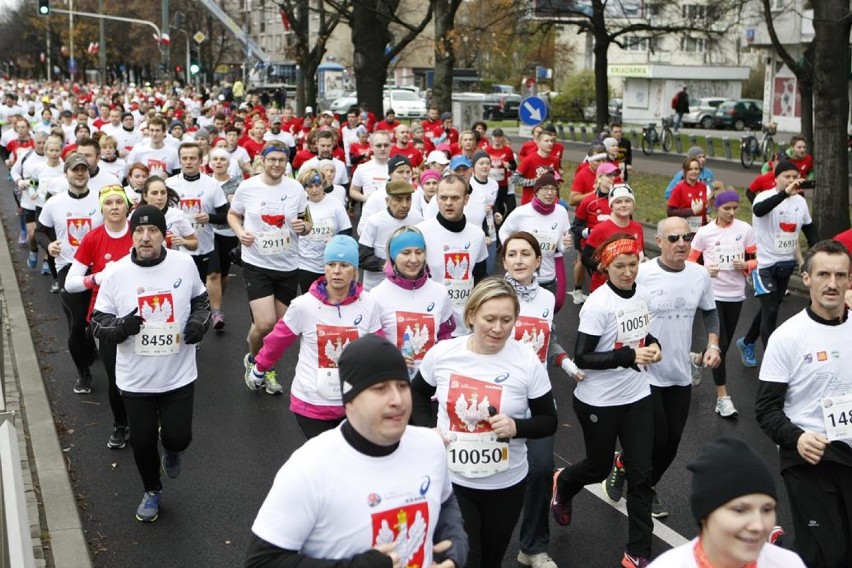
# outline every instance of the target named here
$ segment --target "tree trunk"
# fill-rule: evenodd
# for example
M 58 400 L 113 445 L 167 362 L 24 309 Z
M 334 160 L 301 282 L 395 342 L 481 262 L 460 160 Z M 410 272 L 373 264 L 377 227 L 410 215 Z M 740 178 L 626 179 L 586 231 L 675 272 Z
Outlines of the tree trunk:
M 386 81 L 388 64 L 385 55 L 385 49 L 390 40 L 387 20 L 381 17 L 379 13 L 376 0 L 360 2 L 369 6 L 356 6 L 352 12 L 350 20 L 351 36 L 354 49 L 353 65 L 357 80 L 357 93 L 359 102 L 365 102 L 370 110 L 378 116 L 383 116 L 383 88 Z
M 801 133 L 805 138 L 811 148 L 813 147 L 814 123 L 814 103 L 813 96 L 814 74 L 814 58 L 815 44 L 812 40 L 804 52 L 803 61 L 803 66 L 798 69 L 796 73 L 801 99 Z
M 848 17 L 838 17 L 838 14 L 849 14 L 850 0 L 822 0 L 814 3 L 814 96 L 815 122 L 813 146 L 817 189 L 814 193 L 813 216 L 820 238 L 827 239 L 849 228 L 849 191 L 847 145 L 847 122 L 849 114 L 848 79 L 850 64 L 849 48 L 850 22 Z
M 457 5 L 446 0 L 431 0 L 433 9 L 435 46 L 435 56 L 434 79 L 432 90 L 432 102 L 441 112 L 452 111 L 453 72 L 456 60 L 452 38 L 452 34 L 454 27 L 454 18 Z
M 599 0 L 593 0 L 593 13 L 591 18 L 594 31 L 594 55 L 596 118 L 596 137 L 608 122 L 608 102 L 609 94 L 607 70 L 608 64 L 608 48 L 610 44 L 610 37 L 607 30 L 604 11 L 605 5 Z

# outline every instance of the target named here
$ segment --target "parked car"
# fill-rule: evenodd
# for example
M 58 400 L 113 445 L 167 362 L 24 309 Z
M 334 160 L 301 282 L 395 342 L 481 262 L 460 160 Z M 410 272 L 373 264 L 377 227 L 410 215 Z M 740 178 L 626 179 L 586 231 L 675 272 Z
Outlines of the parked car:
M 717 107 L 714 117 L 714 127 L 719 128 L 733 128 L 739 131 L 743 130 L 745 127 L 758 128 L 761 124 L 763 116 L 763 101 L 754 99 L 740 99 L 736 100 L 729 100 L 722 103 Z
M 622 111 L 623 99 L 619 98 L 609 99 L 607 107 L 608 111 L 608 119 L 604 122 L 621 122 L 622 118 Z M 584 108 L 583 113 L 584 119 L 589 122 L 594 122 L 596 119 L 596 105 L 594 103 Z
M 329 108 L 334 113 L 345 116 L 349 108 L 358 104 L 356 91 L 352 91 L 345 94 L 344 96 L 334 99 Z
M 425 103 L 414 91 L 407 89 L 390 89 L 384 91 L 383 106 L 385 112 L 392 108 L 395 112 L 397 118 L 424 118 L 428 115 Z
M 483 102 L 483 119 L 488 120 L 511 119 L 518 119 L 519 113 L 519 108 L 523 98 L 517 93 L 512 85 L 498 84 L 491 85 L 491 92 L 484 95 Z
M 698 99 L 696 103 L 690 105 L 690 112 L 683 115 L 682 121 L 684 126 L 698 126 L 705 129 L 709 129 L 713 127 L 715 113 L 720 104 L 730 99 L 723 97 L 706 97 Z

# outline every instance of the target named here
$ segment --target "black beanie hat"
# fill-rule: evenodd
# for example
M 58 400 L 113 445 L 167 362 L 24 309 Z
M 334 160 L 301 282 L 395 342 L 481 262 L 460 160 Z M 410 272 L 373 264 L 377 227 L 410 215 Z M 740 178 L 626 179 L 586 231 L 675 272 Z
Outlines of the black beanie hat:
M 134 210 L 129 221 L 130 231 L 133 232 L 138 226 L 145 225 L 153 225 L 157 227 L 165 238 L 167 229 L 165 217 L 162 211 L 153 205 L 142 205 Z
M 342 399 L 344 404 L 351 401 L 362 391 L 373 385 L 390 380 L 409 380 L 408 369 L 405 361 L 399 349 L 389 341 L 374 334 L 368 334 L 350 343 L 343 351 L 338 362 Z
M 707 443 L 698 459 L 686 467 L 693 473 L 690 499 L 693 515 L 699 524 L 716 509 L 735 498 L 754 493 L 765 494 L 777 499 L 775 484 L 769 468 L 765 461 L 759 456 L 743 441 L 730 437 L 723 437 Z
M 777 177 L 783 172 L 792 170 L 798 172 L 799 170 L 797 166 L 788 160 L 782 160 L 775 166 L 774 173 L 775 177 Z

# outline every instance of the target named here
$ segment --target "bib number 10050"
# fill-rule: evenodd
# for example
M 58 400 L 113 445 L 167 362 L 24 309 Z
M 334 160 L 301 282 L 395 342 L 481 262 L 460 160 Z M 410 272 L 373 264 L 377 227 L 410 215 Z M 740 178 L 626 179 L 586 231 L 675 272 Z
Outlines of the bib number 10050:
M 507 459 L 507 448 L 462 448 L 450 450 L 450 459 L 455 463 L 465 465 L 469 464 L 473 465 L 484 464 L 497 463 Z

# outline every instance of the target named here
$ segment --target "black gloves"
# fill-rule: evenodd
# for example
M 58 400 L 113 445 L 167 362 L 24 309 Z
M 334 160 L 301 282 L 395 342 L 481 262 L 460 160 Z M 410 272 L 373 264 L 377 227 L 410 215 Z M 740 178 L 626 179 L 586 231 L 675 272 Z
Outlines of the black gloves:
M 204 326 L 201 323 L 189 321 L 186 325 L 183 332 L 184 343 L 190 345 L 198 343 L 202 340 L 205 332 Z
M 131 312 L 117 320 L 116 326 L 120 328 L 123 335 L 127 337 L 138 334 L 140 332 L 143 322 L 143 318 L 137 314 L 138 311 L 138 307 Z

